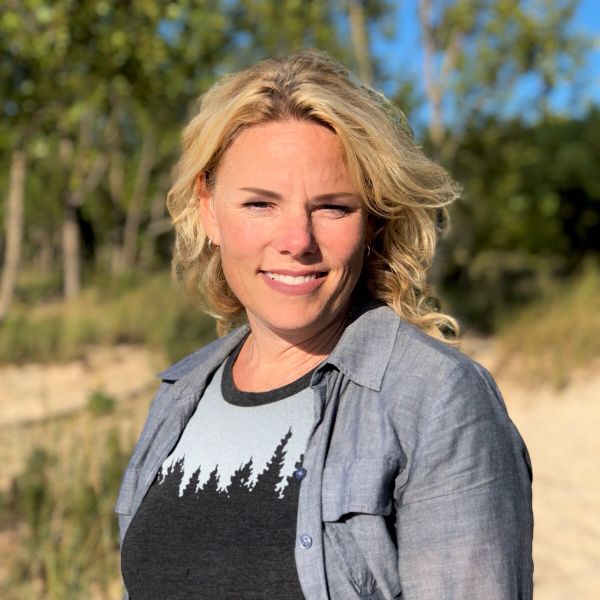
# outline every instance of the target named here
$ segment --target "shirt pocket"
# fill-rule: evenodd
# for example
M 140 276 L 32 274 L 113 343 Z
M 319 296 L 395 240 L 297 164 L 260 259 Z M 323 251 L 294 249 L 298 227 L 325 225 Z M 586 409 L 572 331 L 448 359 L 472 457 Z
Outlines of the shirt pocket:
M 345 523 L 324 522 L 324 548 L 326 571 L 331 600 L 376 597 L 377 585 L 374 576 L 367 563 L 365 558 Z
M 397 549 L 394 536 L 387 525 L 393 517 L 393 493 L 396 464 L 393 460 L 355 460 L 349 463 L 339 463 L 324 470 L 323 479 L 323 505 L 324 548 L 327 577 L 332 600 L 366 599 L 373 600 L 390 600 L 402 597 L 400 580 L 397 565 Z
M 362 459 L 337 462 L 326 466 L 323 473 L 323 482 L 322 505 L 324 521 L 336 521 L 342 518 L 345 514 L 354 513 L 359 513 L 388 516 L 392 513 L 394 482 L 397 471 L 397 460 L 383 458 L 381 459 Z

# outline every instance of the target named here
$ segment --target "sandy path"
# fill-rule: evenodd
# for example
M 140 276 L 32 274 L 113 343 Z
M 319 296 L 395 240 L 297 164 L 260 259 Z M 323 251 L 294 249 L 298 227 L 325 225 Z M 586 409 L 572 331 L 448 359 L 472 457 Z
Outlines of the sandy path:
M 534 524 L 535 600 L 600 600 L 600 372 L 591 370 L 572 377 L 568 387 L 560 392 L 548 388 L 526 389 L 499 373 L 497 378 L 511 416 L 526 442 L 532 459 L 534 475 Z M 122 348 L 94 351 L 87 360 L 65 365 L 14 367 L 0 367 L 0 437 L 4 443 L 0 455 L 4 470 L 0 485 L 6 482 L 24 450 L 22 435 L 17 432 L 36 429 L 26 424 L 60 413 L 74 411 L 84 406 L 91 391 L 100 388 L 120 398 L 137 395 L 150 396 L 149 390 L 157 385 L 153 374 L 162 367 L 160 358 L 139 348 Z M 495 355 L 494 344 L 479 340 L 468 341 L 464 349 L 495 373 Z M 145 409 L 145 399 L 133 418 L 137 429 Z M 19 452 L 11 452 L 10 436 L 20 436 Z
M 98 390 L 120 399 L 138 393 L 149 385 L 164 362 L 156 353 L 153 354 L 143 348 L 123 345 L 112 348 L 93 348 L 84 359 L 63 364 L 49 365 L 31 364 L 19 366 L 11 365 L 0 366 L 0 427 L 8 425 L 20 425 L 77 410 L 85 406 L 91 393 Z
M 537 600 L 600 600 L 600 376 L 574 381 L 562 394 L 526 392 L 507 385 L 504 393 L 510 413 L 527 444 L 531 455 L 534 477 L 534 548 L 536 595 Z

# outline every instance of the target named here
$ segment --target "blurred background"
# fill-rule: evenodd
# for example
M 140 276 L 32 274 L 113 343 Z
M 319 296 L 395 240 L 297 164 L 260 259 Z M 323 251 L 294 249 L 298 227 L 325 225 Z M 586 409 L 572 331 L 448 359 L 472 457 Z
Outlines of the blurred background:
M 153 374 L 215 336 L 214 323 L 186 300 L 168 273 L 173 236 L 164 205 L 183 125 L 193 112 L 198 98 L 218 77 L 268 56 L 284 55 L 305 47 L 324 49 L 342 61 L 364 82 L 384 91 L 406 114 L 420 143 L 464 185 L 463 197 L 452 209 L 452 231 L 443 241 L 430 277 L 446 311 L 458 315 L 465 335 L 462 349 L 487 366 L 498 379 L 511 415 L 531 450 L 534 473 L 536 599 L 600 599 L 600 197 L 600 3 L 592 0 L 38 0 L 3 0 L 0 10 L 0 464 L 0 598 L 109 599 L 121 597 L 117 534 L 112 510 L 121 475 L 157 384 Z

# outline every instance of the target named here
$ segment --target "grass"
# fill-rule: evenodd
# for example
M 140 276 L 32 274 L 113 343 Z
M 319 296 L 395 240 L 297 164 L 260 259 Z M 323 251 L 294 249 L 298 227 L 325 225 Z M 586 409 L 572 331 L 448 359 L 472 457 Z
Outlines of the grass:
M 0 566 L 0 597 L 4 600 L 81 600 L 119 600 L 122 594 L 119 566 L 117 521 L 113 509 L 122 474 L 144 419 L 150 399 L 148 392 L 111 404 L 109 396 L 100 390 L 90 396 L 88 405 L 77 413 L 15 427 L 0 427 L 0 440 L 3 461 L 18 460 L 20 467 L 9 483 L 0 490 L 0 553 L 3 557 Z M 7 452 L 6 445 L 12 446 L 13 452 Z
M 96 596 L 102 598 L 117 597 L 112 591 L 118 584 L 118 534 L 113 508 L 116 495 L 129 450 L 125 450 L 116 429 L 112 429 L 100 439 L 104 447 L 100 457 L 92 452 L 89 445 L 73 439 L 70 454 L 61 457 L 47 448 L 36 446 L 30 452 L 23 470 L 14 480 L 11 489 L 5 493 L 1 507 L 2 521 L 17 524 L 18 547 L 6 558 L 10 564 L 10 575 L 0 588 L 3 598 L 46 598 L 50 600 L 65 600 Z
M 83 357 L 87 345 L 111 345 L 121 343 L 137 343 L 160 349 L 173 362 L 215 337 L 214 321 L 197 308 L 193 307 L 167 273 L 159 273 L 137 281 L 131 278 L 124 280 L 97 277 L 76 301 L 39 303 L 33 306 L 23 303 L 17 304 L 3 323 L 0 332 L 0 363 L 48 362 L 65 361 Z
M 504 365 L 524 383 L 530 385 L 549 383 L 558 389 L 568 384 L 569 376 L 573 371 L 591 365 L 600 358 L 600 268 L 594 264 L 588 264 L 579 275 L 566 282 L 554 285 L 540 298 L 517 314 L 503 320 L 498 332 L 498 336 L 501 355 L 500 362 Z

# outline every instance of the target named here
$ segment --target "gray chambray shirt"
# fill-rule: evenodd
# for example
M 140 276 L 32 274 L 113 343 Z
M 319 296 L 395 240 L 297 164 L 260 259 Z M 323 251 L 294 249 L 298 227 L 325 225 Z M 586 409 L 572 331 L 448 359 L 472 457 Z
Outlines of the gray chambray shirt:
M 402 321 L 389 307 L 371 301 L 348 326 L 330 356 L 316 369 L 311 382 L 314 398 L 314 418 L 304 455 L 305 476 L 300 488 L 295 556 L 301 587 L 307 600 L 393 599 L 418 600 L 530 600 L 532 596 L 532 555 L 531 468 L 526 447 L 508 415 L 499 392 L 488 371 L 473 361 Z M 124 477 L 117 503 L 122 540 L 128 526 L 161 465 L 178 441 L 210 378 L 248 330 L 243 327 L 205 347 L 161 373 L 162 382 Z

